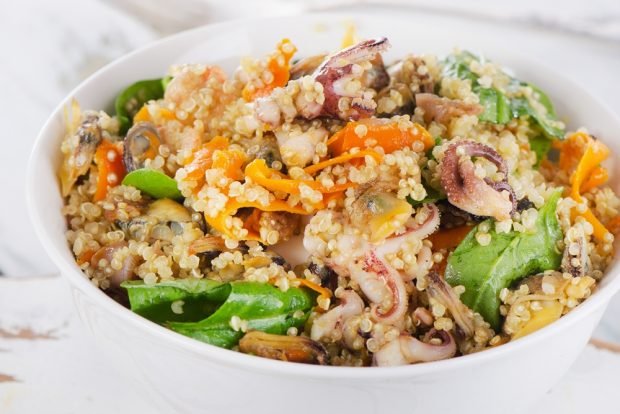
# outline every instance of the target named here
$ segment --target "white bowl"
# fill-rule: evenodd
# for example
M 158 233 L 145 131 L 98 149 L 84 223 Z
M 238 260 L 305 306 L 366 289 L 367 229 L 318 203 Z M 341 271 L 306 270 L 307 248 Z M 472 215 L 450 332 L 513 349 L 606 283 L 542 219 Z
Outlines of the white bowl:
M 365 413 L 378 412 L 493 412 L 521 412 L 549 390 L 567 370 L 585 345 L 613 294 L 620 289 L 618 262 L 614 261 L 596 292 L 578 308 L 548 327 L 517 341 L 480 353 L 438 362 L 391 368 L 352 368 L 315 366 L 280 362 L 246 355 L 204 344 L 161 327 L 125 309 L 92 285 L 78 268 L 65 240 L 65 221 L 61 213 L 62 201 L 56 176 L 60 159 L 59 147 L 63 133 L 62 109 L 74 97 L 86 108 L 111 108 L 115 95 L 129 83 L 141 79 L 162 76 L 172 63 L 203 62 L 217 63 L 232 71 L 241 55 L 259 56 L 271 50 L 280 37 L 290 37 L 304 56 L 337 48 L 342 34 L 343 15 L 322 14 L 299 17 L 233 22 L 200 28 L 165 39 L 114 62 L 92 76 L 75 89 L 55 110 L 41 131 L 31 157 L 27 191 L 32 221 L 47 251 L 70 284 L 78 313 L 112 363 L 122 367 L 164 412 L 238 412 L 249 409 L 256 413 L 292 412 L 296 413 L 339 412 Z M 347 15 L 355 21 L 362 37 L 387 35 L 393 46 L 386 60 L 412 52 L 445 53 L 455 46 L 481 51 L 498 62 L 513 69 L 519 77 L 539 85 L 554 99 L 558 111 L 571 127 L 586 126 L 609 146 L 614 154 L 620 154 L 620 140 L 612 140 L 620 129 L 620 123 L 611 112 L 579 86 L 536 63 L 517 57 L 510 51 L 498 49 L 492 37 L 478 38 L 474 44 L 464 43 L 468 34 L 451 32 L 449 27 L 431 27 L 407 14 L 386 16 Z M 614 176 L 618 176 L 615 166 L 611 166 Z

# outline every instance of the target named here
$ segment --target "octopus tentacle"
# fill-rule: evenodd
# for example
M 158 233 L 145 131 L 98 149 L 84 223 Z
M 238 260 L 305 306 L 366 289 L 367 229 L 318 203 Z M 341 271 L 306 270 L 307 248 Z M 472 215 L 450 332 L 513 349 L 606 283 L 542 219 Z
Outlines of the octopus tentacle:
M 381 309 L 380 304 L 374 303 L 371 308 L 371 315 L 376 321 L 380 321 L 386 323 L 394 323 L 401 319 L 407 311 L 407 300 L 408 296 L 404 282 L 400 274 L 377 255 L 374 251 L 370 251 L 363 259 L 362 269 L 366 272 L 375 274 L 378 279 L 382 281 L 389 292 L 388 302 L 391 302 L 389 309 Z
M 441 164 L 441 184 L 448 197 L 449 202 L 460 209 L 479 216 L 490 216 L 500 220 L 508 220 L 516 209 L 516 197 L 512 196 L 510 201 L 501 194 L 505 189 L 512 195 L 514 194 L 505 178 L 499 183 L 490 183 L 475 176 L 475 168 L 471 157 L 483 157 L 497 166 L 498 171 L 506 177 L 508 169 L 506 164 L 502 157 L 492 148 L 483 144 L 470 141 L 460 141 L 448 146 Z
M 324 314 L 315 319 L 312 325 L 310 338 L 314 340 L 319 340 L 328 336 L 333 336 L 336 332 L 341 336 L 341 329 L 347 319 L 362 313 L 364 309 L 364 303 L 357 293 L 351 290 L 344 291 L 340 298 L 340 304 Z M 336 340 L 341 339 L 332 337 L 331 339 Z

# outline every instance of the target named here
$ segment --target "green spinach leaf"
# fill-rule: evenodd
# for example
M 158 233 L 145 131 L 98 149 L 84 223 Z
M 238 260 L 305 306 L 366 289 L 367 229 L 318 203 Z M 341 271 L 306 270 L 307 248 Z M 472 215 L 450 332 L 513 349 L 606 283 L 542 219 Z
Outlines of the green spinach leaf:
M 504 124 L 508 122 L 512 119 L 512 112 L 509 99 L 500 91 L 494 88 L 477 88 L 480 103 L 484 109 L 483 113 L 478 116 L 480 120 L 497 124 Z
M 504 233 L 495 233 L 493 220 L 484 221 L 490 226 L 491 244 L 482 247 L 475 239 L 478 227 L 474 228 L 449 257 L 445 275 L 447 282 L 453 286 L 462 285 L 467 289 L 461 298 L 466 305 L 483 316 L 495 330 L 500 329 L 499 296 L 500 291 L 526 276 L 550 269 L 556 269 L 560 266 L 561 254 L 556 249 L 556 244 L 563 236 L 556 214 L 557 204 L 561 194 L 561 189 L 552 195 L 544 206 L 539 210 L 535 232 L 527 233 L 514 232 Z
M 180 279 L 160 282 L 154 285 L 148 285 L 141 281 L 124 281 L 121 286 L 128 291 L 131 310 L 152 321 L 159 323 L 174 321 L 192 322 L 201 320 L 214 312 L 226 299 L 230 293 L 230 285 L 212 280 L 202 279 Z M 172 304 L 177 301 L 183 301 L 182 313 L 173 313 Z
M 172 178 L 160 171 L 149 169 L 139 169 L 131 172 L 126 175 L 121 183 L 124 185 L 133 186 L 142 192 L 156 199 L 167 198 L 178 200 L 184 198 L 179 190 L 176 180 Z
M 546 137 L 550 139 L 556 138 L 561 139 L 564 137 L 565 131 L 559 124 L 557 117 L 549 99 L 546 95 L 541 92 L 538 92 L 539 98 L 539 102 L 545 111 L 536 108 L 534 104 L 525 97 L 521 97 L 513 98 L 511 104 L 513 115 L 516 118 L 525 115 L 530 116 L 533 120 L 539 126 Z
M 129 86 L 118 95 L 115 101 L 115 111 L 120 124 L 120 132 L 123 136 L 131 126 L 133 122 L 133 118 L 143 105 L 149 101 L 163 98 L 165 88 L 171 79 L 167 77 L 162 79 L 155 79 L 139 81 Z
M 534 137 L 529 140 L 531 150 L 536 154 L 537 159 L 534 167 L 537 168 L 539 167 L 541 162 L 545 157 L 551 148 L 552 141 L 544 136 L 538 136 Z
M 550 139 L 556 138 L 563 139 L 564 131 L 558 124 L 558 119 L 550 99 L 544 92 L 534 85 L 519 81 L 513 78 L 511 83 L 515 87 L 530 86 L 533 90 L 536 97 L 532 97 L 547 111 L 536 109 L 537 105 L 530 102 L 527 98 L 520 96 L 510 99 L 503 93 L 495 88 L 483 88 L 478 83 L 479 76 L 470 69 L 470 64 L 474 61 L 482 61 L 478 56 L 466 51 L 447 56 L 443 63 L 443 76 L 456 78 L 471 81 L 472 91 L 478 95 L 480 104 L 484 107 L 484 112 L 479 116 L 480 120 L 497 124 L 505 124 L 512 119 L 525 115 L 530 116 L 539 126 L 546 137 Z
M 290 327 L 301 327 L 305 322 L 314 303 L 314 296 L 305 289 L 291 287 L 285 293 L 273 285 L 251 282 L 234 282 L 230 284 L 231 289 L 228 298 L 212 315 L 198 322 L 174 322 L 167 324 L 169 328 L 179 333 L 210 344 L 226 348 L 230 348 L 237 344 L 244 332 L 234 330 L 231 326 L 231 319 L 234 315 L 247 322 L 248 329 L 277 334 L 285 334 Z

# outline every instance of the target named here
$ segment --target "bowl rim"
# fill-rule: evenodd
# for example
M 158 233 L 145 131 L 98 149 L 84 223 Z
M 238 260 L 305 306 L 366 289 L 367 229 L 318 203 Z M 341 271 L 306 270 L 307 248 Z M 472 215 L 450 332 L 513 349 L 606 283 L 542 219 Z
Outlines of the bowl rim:
M 213 30 L 233 28 L 240 25 L 273 22 L 283 19 L 308 19 L 313 18 L 342 19 L 344 14 L 337 12 L 314 12 L 301 15 L 260 18 L 247 18 L 205 25 L 164 37 L 132 51 L 105 65 L 80 83 L 54 108 L 38 134 L 29 159 L 26 186 L 27 209 L 36 233 L 45 250 L 59 269 L 62 276 L 74 287 L 81 291 L 107 312 L 118 318 L 126 320 L 134 328 L 142 331 L 158 340 L 182 348 L 210 361 L 231 367 L 265 373 L 276 373 L 283 376 L 319 379 L 345 379 L 353 381 L 392 379 L 411 377 L 460 369 L 491 361 L 532 345 L 558 333 L 606 306 L 611 297 L 620 290 L 620 277 L 617 277 L 559 320 L 523 338 L 484 351 L 445 360 L 394 367 L 357 367 L 319 366 L 279 361 L 245 354 L 201 342 L 184 336 L 148 320 L 119 304 L 90 282 L 74 261 L 65 260 L 60 253 L 62 249 L 67 249 L 68 245 L 64 242 L 61 247 L 54 241 L 40 212 L 45 206 L 37 206 L 34 201 L 37 190 L 35 162 L 50 157 L 43 152 L 45 141 L 54 138 L 49 130 L 59 114 L 77 92 L 100 75 L 136 55 L 202 32 L 206 35 Z M 574 80 L 534 59 L 518 57 L 522 60 L 574 87 L 586 98 L 596 103 L 605 117 L 610 119 L 620 127 L 620 118 L 605 104 Z M 369 13 L 357 12 L 346 16 L 369 17 Z

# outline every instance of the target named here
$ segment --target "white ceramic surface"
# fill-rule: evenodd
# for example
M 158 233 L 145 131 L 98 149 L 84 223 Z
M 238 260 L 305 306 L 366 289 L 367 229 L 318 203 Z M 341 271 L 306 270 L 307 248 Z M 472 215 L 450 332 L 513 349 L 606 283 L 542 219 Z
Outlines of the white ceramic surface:
M 69 282 L 80 317 L 93 333 L 111 362 L 123 367 L 153 398 L 179 412 L 237 412 L 249 406 L 257 413 L 294 411 L 298 413 L 341 410 L 358 413 L 385 412 L 449 412 L 458 406 L 460 412 L 516 412 L 521 412 L 546 392 L 570 366 L 587 341 L 611 297 L 620 287 L 617 261 L 592 297 L 558 322 L 521 340 L 482 353 L 440 362 L 401 367 L 368 369 L 308 366 L 261 359 L 213 347 L 178 335 L 146 320 L 118 305 L 89 283 L 77 267 L 64 239 L 65 222 L 60 213 L 62 203 L 55 174 L 60 156 L 58 149 L 62 134 L 62 107 L 74 96 L 84 108 L 110 108 L 114 95 L 127 84 L 139 79 L 160 76 L 171 63 L 208 62 L 221 64 L 230 71 L 242 55 L 260 55 L 269 51 L 283 35 L 292 38 L 303 55 L 337 48 L 342 30 L 342 15 L 313 15 L 304 17 L 237 22 L 206 27 L 180 34 L 133 53 L 98 72 L 81 85 L 55 110 L 38 138 L 31 160 L 27 189 L 32 220 L 46 250 Z M 516 56 L 491 37 L 484 41 L 468 42 L 468 33 L 452 33 L 446 27 L 429 27 L 407 15 L 383 17 L 349 15 L 356 23 L 363 37 L 387 35 L 393 44 L 387 60 L 408 52 L 444 53 L 456 45 L 479 51 L 513 69 L 519 77 L 542 86 L 555 101 L 558 111 L 572 127 L 587 125 L 592 133 L 606 142 L 615 154 L 620 153 L 620 142 L 612 139 L 620 124 L 609 111 L 578 86 L 537 64 Z M 616 177 L 618 165 L 611 169 Z

